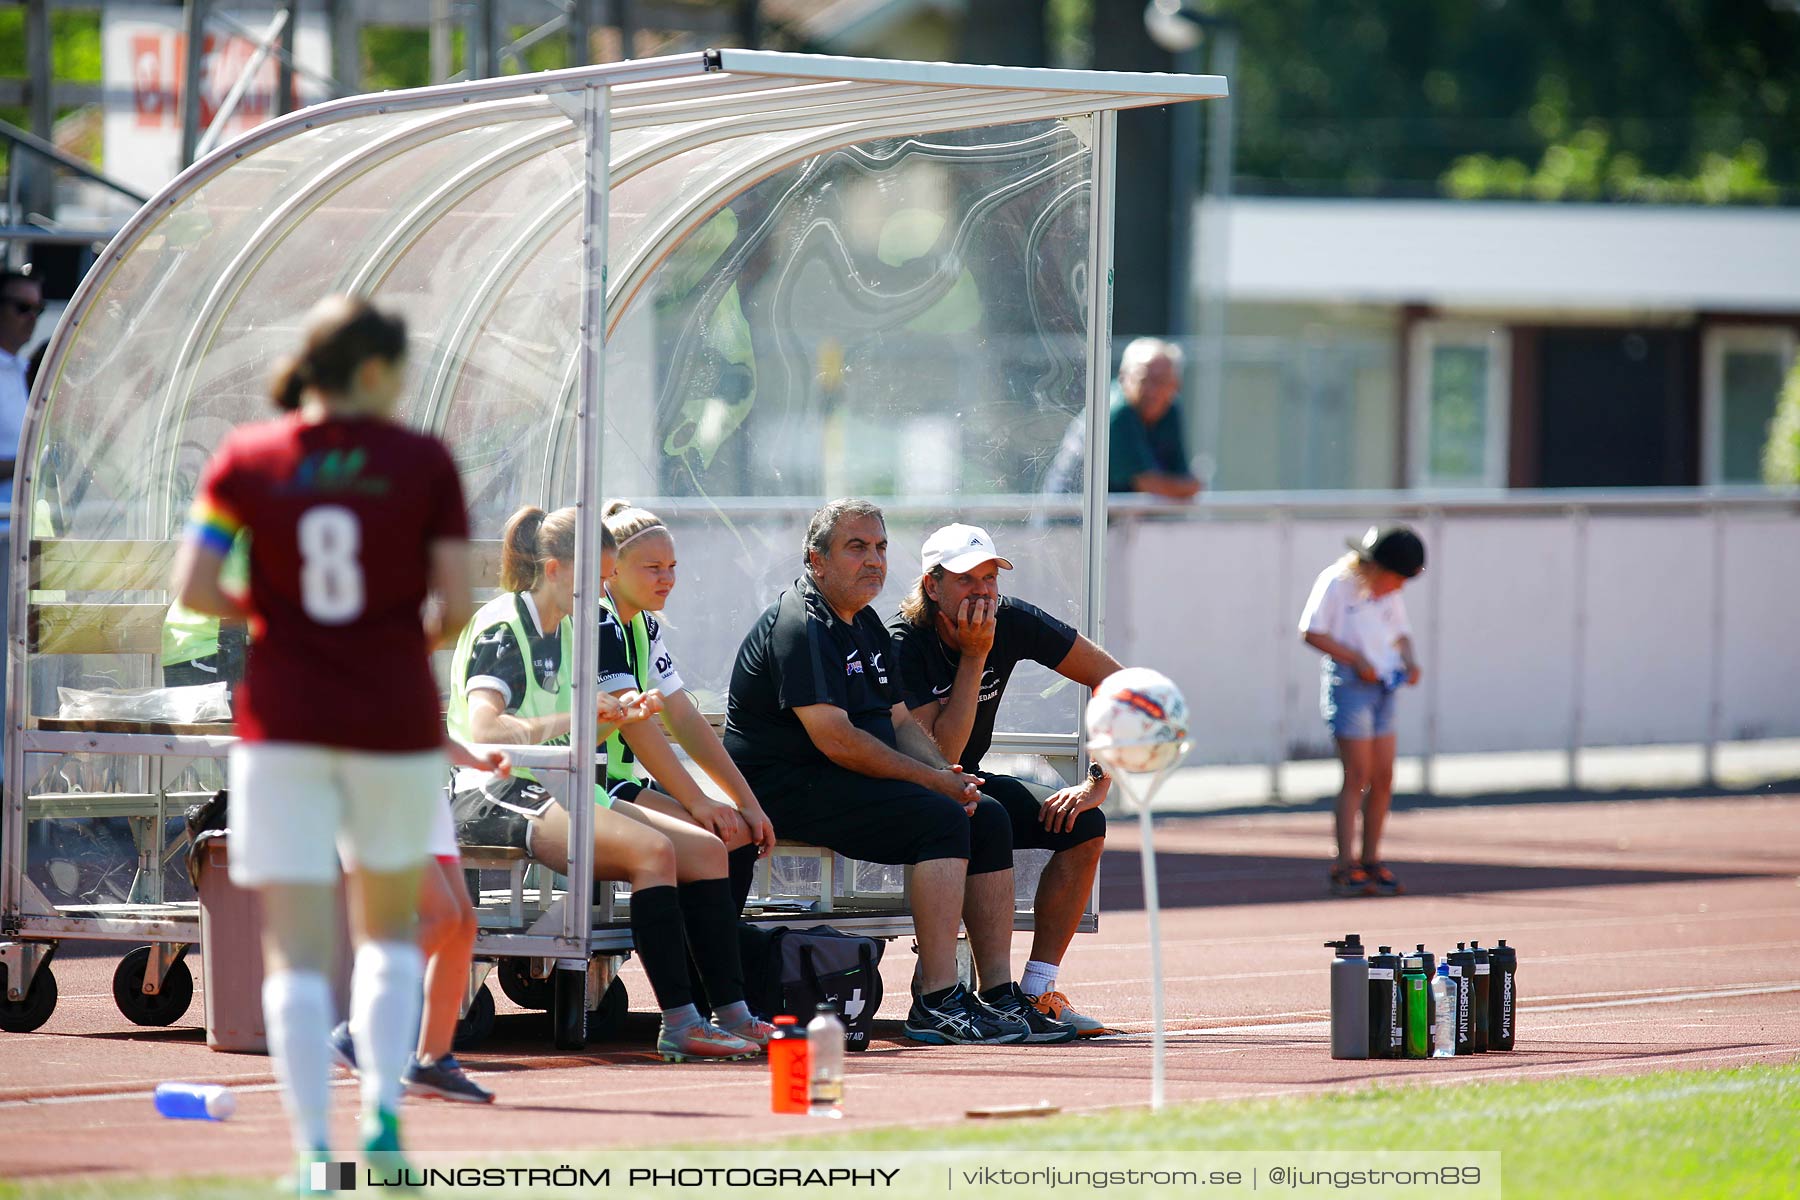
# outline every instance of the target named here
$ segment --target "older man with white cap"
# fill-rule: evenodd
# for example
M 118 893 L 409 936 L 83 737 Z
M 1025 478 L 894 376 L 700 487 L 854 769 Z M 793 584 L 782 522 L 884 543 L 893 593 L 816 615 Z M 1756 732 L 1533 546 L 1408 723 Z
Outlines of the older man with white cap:
M 999 571 L 1013 569 L 984 528 L 958 523 L 936 530 L 923 545 L 920 575 L 890 625 L 902 695 L 914 721 L 934 739 L 947 760 L 982 778 L 981 793 L 999 802 L 1011 817 L 1014 848 L 1050 849 L 1053 855 L 1040 878 L 1034 902 L 1035 929 L 1031 955 L 1018 985 L 1043 1015 L 1075 1026 L 1083 1037 L 1109 1032 L 1102 1022 L 1077 1012 L 1056 985 L 1059 968 L 1091 894 L 1106 833 L 1101 807 L 1110 782 L 1096 764 L 1081 783 L 1058 790 L 980 769 L 981 760 L 991 745 L 996 717 L 1007 682 L 1019 661 L 1035 661 L 1090 689 L 1122 667 L 1112 656 L 1063 622 L 1028 603 L 999 593 Z

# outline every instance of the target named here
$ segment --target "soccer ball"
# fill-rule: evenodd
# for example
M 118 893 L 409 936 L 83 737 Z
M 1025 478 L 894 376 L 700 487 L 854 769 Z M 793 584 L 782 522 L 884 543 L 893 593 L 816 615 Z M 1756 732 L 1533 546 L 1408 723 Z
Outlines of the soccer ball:
M 1163 770 L 1177 761 L 1188 735 L 1186 702 L 1177 686 L 1162 673 L 1146 668 L 1126 668 L 1107 677 L 1094 691 L 1085 711 L 1089 750 L 1107 767 L 1124 772 L 1147 773 Z

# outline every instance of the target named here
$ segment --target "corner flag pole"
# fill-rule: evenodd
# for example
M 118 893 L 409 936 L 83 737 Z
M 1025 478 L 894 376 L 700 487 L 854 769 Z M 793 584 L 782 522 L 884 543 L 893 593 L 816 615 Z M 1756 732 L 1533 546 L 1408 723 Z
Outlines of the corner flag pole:
M 1165 1029 L 1157 870 L 1155 863 L 1151 811 L 1154 797 L 1171 774 L 1181 766 L 1191 749 L 1191 742 L 1185 739 L 1180 742 L 1175 760 L 1154 773 L 1127 772 L 1114 766 L 1116 755 L 1112 747 L 1094 747 L 1090 752 L 1103 763 L 1124 793 L 1128 804 L 1137 812 L 1141 838 L 1141 865 L 1148 926 L 1152 984 L 1153 1058 L 1151 1107 L 1153 1111 L 1163 1109 L 1165 1101 Z

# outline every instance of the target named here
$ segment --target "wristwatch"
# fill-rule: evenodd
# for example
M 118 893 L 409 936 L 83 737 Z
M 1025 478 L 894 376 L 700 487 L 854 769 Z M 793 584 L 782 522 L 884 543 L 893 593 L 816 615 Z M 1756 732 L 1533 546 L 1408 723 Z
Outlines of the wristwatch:
M 1097 784 L 1106 778 L 1106 774 L 1098 762 L 1090 761 L 1087 770 L 1087 776 L 1090 781 Z

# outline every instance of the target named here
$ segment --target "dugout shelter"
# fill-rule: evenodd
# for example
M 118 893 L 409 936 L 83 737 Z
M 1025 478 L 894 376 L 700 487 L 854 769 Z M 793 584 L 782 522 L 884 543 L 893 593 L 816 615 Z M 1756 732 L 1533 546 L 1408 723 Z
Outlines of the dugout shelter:
M 64 938 L 137 944 L 114 983 L 121 1010 L 144 1025 L 178 1020 L 193 988 L 182 956 L 200 939 L 198 902 L 183 872 L 182 809 L 220 786 L 230 726 L 177 720 L 117 691 L 162 688 L 171 561 L 201 466 L 230 427 L 270 415 L 265 383 L 312 302 L 330 292 L 364 293 L 405 316 L 412 344 L 405 421 L 445 438 L 462 469 L 479 556 L 478 598 L 496 588 L 499 530 L 517 506 L 574 504 L 597 516 L 604 496 L 626 496 L 661 513 L 678 538 L 681 582 L 666 619 L 682 673 L 705 711 L 722 712 L 734 650 L 757 613 L 801 572 L 800 538 L 810 511 L 831 495 L 864 494 L 886 505 L 893 544 L 886 613 L 913 580 L 923 535 L 952 518 L 989 523 L 1017 568 L 1007 587 L 1100 636 L 1117 110 L 1225 95 L 1223 79 L 845 59 L 721 50 L 342 99 L 271 121 L 194 165 L 138 212 L 98 260 L 53 336 L 26 418 L 12 510 L 0 906 L 0 1029 L 37 1028 L 56 1006 L 49 959 Z M 608 992 L 607 956 L 629 944 L 611 895 L 583 870 L 532 882 L 523 863 L 469 848 L 482 890 L 481 954 L 510 994 L 551 1007 L 563 1042 Z M 764 919 L 819 918 L 887 937 L 910 931 L 895 873 L 788 846 L 757 888 Z M 1021 769 L 1075 771 L 1082 696 L 1049 671 L 1014 678 L 995 749 L 1022 757 Z M 583 519 L 579 540 L 575 661 L 596 657 L 598 522 Z M 565 792 L 596 758 L 595 729 L 577 721 L 572 745 L 515 752 Z M 1023 509 L 1072 427 L 1086 426 L 1082 492 Z M 576 670 L 574 711 L 593 711 L 594 672 Z M 591 810 L 573 804 L 573 845 L 588 847 Z

